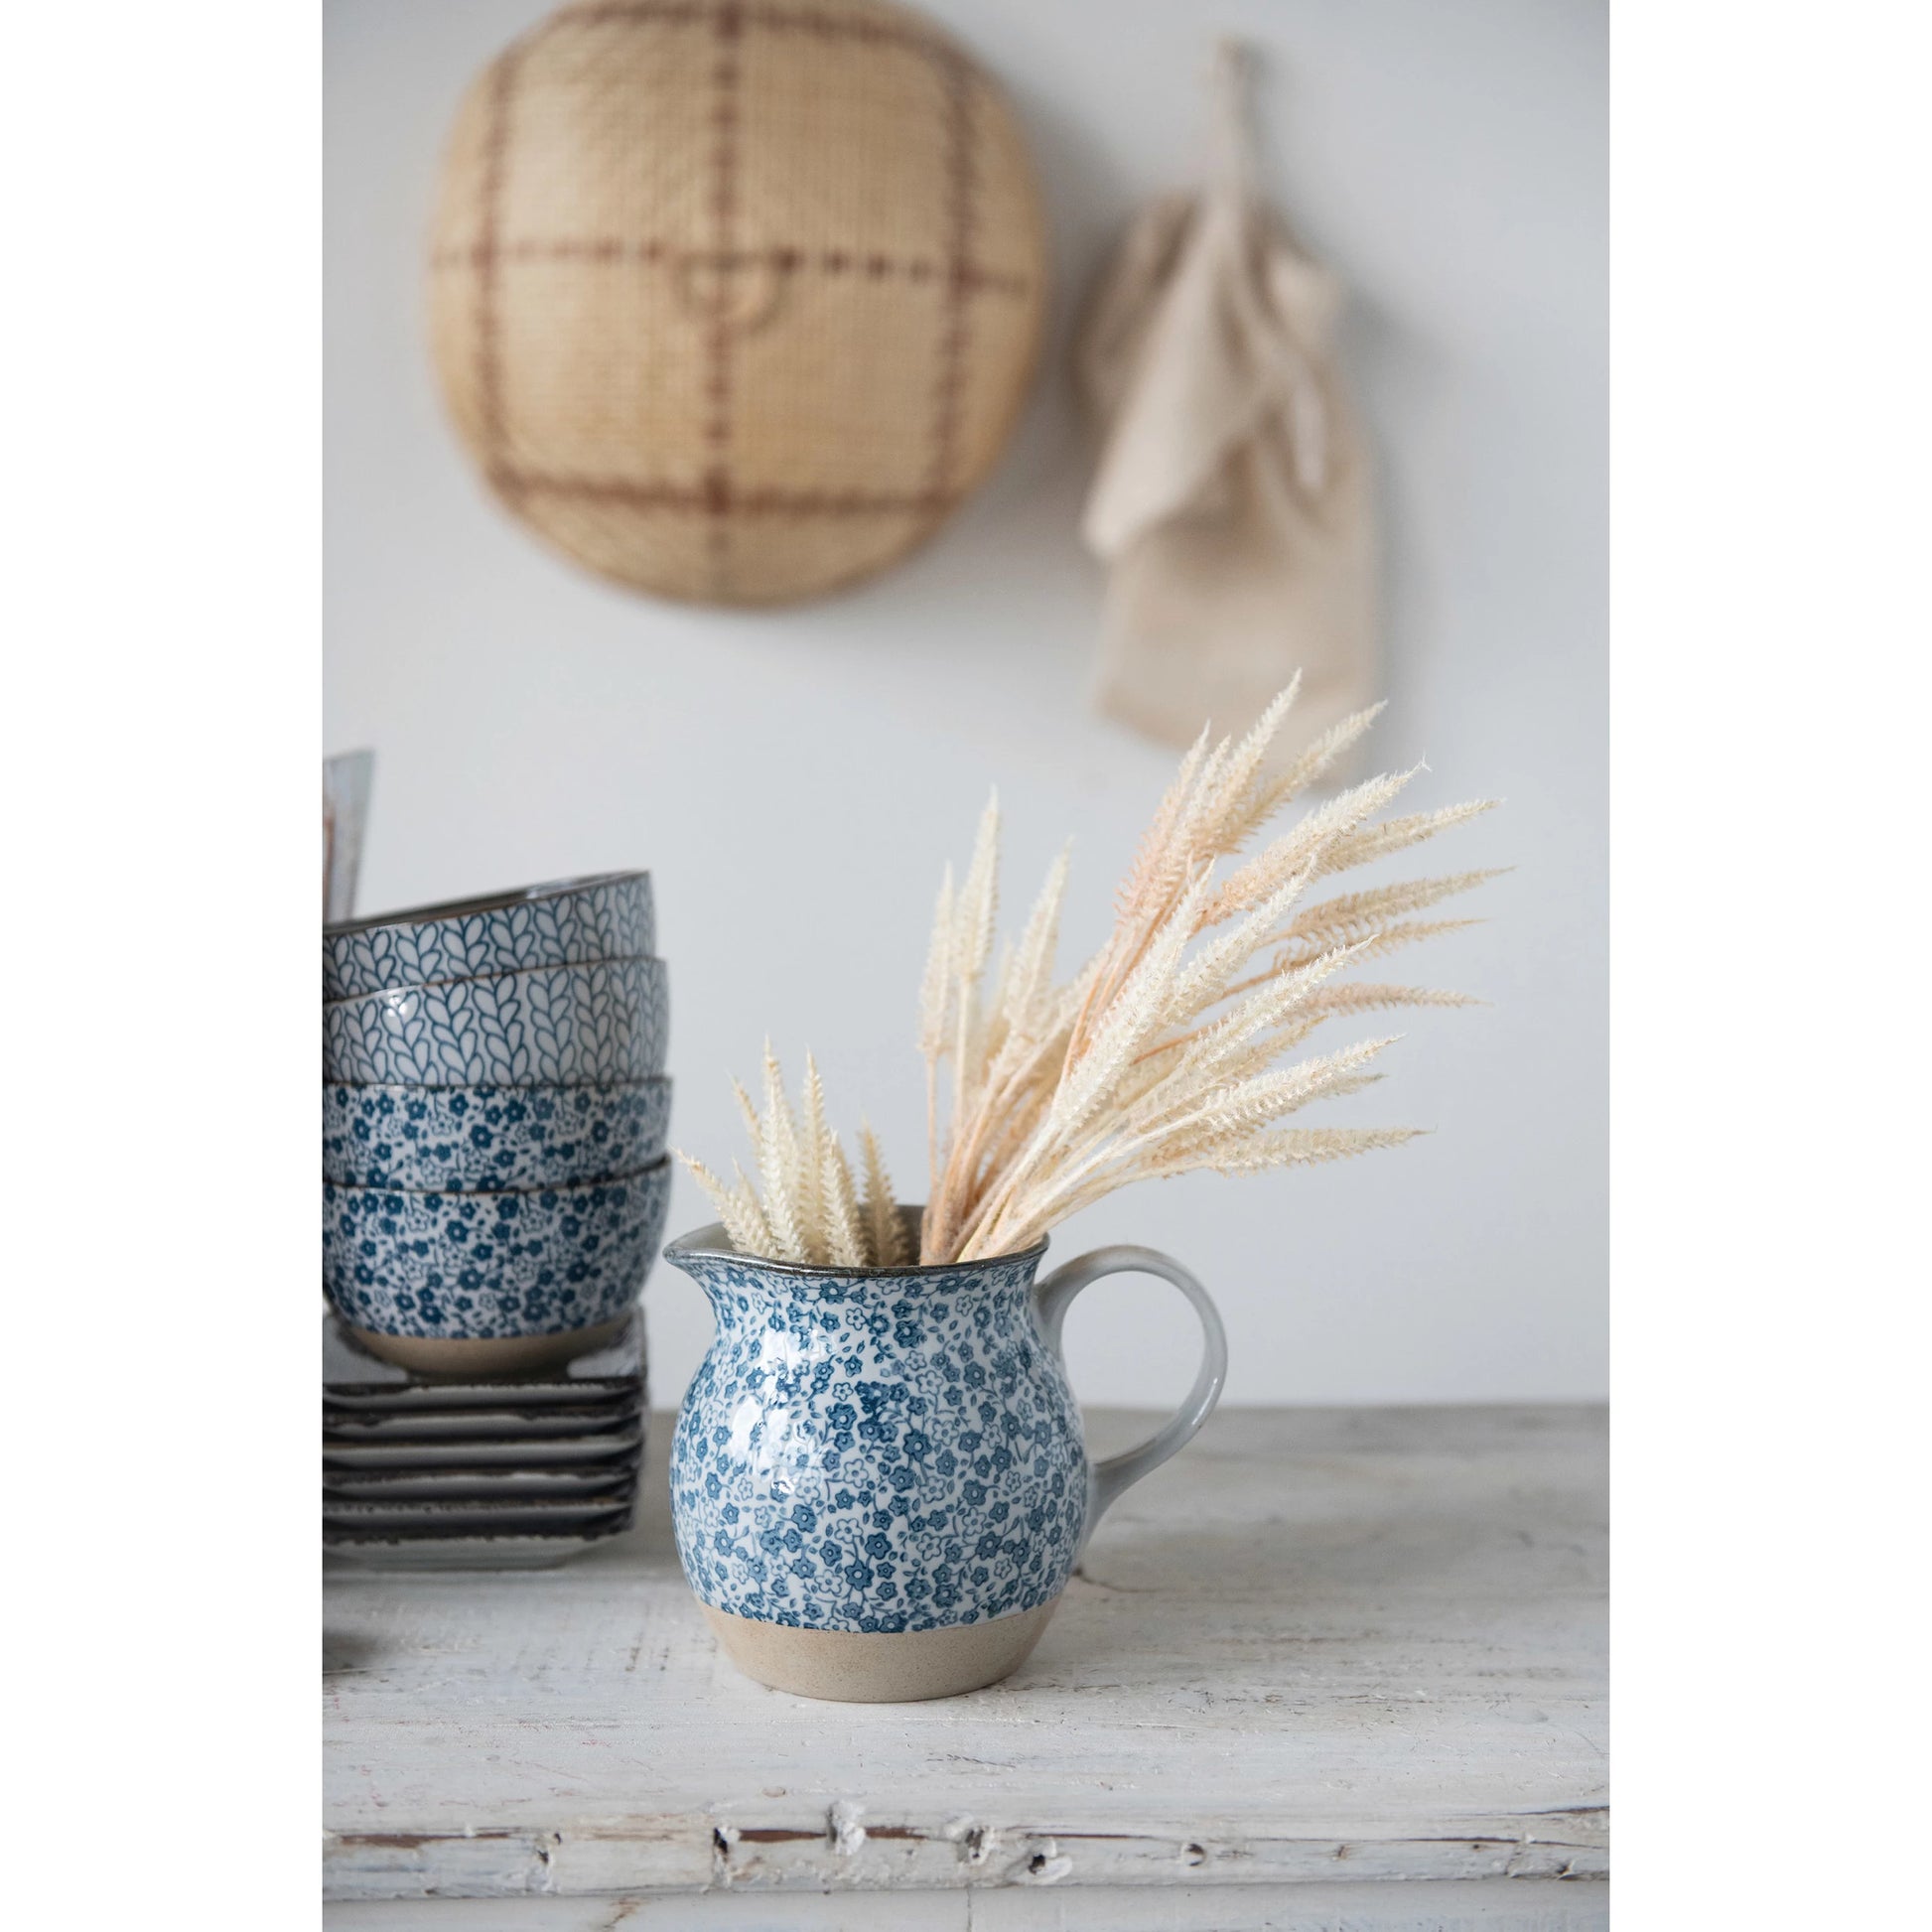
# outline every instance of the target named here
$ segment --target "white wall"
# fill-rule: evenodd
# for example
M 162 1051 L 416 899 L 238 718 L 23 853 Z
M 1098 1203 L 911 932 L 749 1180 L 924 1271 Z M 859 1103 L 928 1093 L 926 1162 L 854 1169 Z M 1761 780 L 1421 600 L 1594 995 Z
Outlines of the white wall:
M 1088 458 L 1062 371 L 1066 317 L 1110 237 L 1143 196 L 1193 177 L 1203 140 L 1196 88 L 1208 30 L 1234 30 L 1263 50 L 1274 181 L 1298 229 L 1356 289 L 1348 350 L 1381 459 L 1388 564 L 1388 712 L 1376 735 L 1383 764 L 1429 757 L 1418 803 L 1500 793 L 1509 805 L 1439 851 L 1445 865 L 1514 864 L 1485 897 L 1490 923 L 1416 957 L 1417 974 L 1484 995 L 1493 1009 L 1414 1017 L 1382 1088 L 1331 1116 L 1431 1125 L 1433 1137 L 1346 1167 L 1236 1182 L 1201 1176 L 1118 1195 L 1054 1237 L 1061 1257 L 1112 1239 L 1170 1248 L 1218 1295 L 1234 1341 L 1232 1400 L 1386 1401 L 1590 1396 L 1603 1391 L 1605 1241 L 1605 22 L 1596 0 L 928 0 L 1005 79 L 1029 128 L 1047 190 L 1059 275 L 1056 335 L 1019 441 L 983 494 L 925 551 L 858 594 L 785 615 L 730 616 L 659 605 L 596 583 L 539 550 L 483 497 L 442 421 L 422 345 L 421 246 L 442 133 L 461 87 L 544 0 L 329 0 L 327 11 L 327 749 L 379 749 L 362 910 L 605 867 L 651 866 L 673 985 L 677 1140 L 716 1162 L 738 1149 L 726 1071 L 751 1072 L 765 1033 L 793 1059 L 815 1048 L 843 1124 L 871 1112 L 908 1194 L 920 1193 L 921 1084 L 910 1012 L 938 867 L 962 855 L 989 782 L 998 782 L 1009 824 L 1009 896 L 1027 898 L 1060 839 L 1077 836 L 1072 947 L 1097 942 L 1118 870 L 1173 761 L 1084 709 L 1100 580 L 1074 537 Z M 1092 1400 L 1162 1402 L 1185 1384 L 1192 1345 L 1172 1292 L 1137 1283 L 1092 1291 L 1069 1324 L 1077 1385 Z M 674 1400 L 705 1345 L 710 1321 L 695 1287 L 661 1268 L 647 1291 L 657 1392 Z M 711 1217 L 681 1178 L 672 1231 Z

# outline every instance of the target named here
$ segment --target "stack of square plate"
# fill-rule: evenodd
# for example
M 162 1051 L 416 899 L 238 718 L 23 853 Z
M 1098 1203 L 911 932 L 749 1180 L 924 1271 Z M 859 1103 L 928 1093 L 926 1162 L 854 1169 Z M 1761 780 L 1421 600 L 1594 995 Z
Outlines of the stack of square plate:
M 545 1376 L 470 1381 L 421 1378 L 359 1348 L 333 1313 L 325 1316 L 323 1415 L 323 1536 L 327 1553 L 389 1568 L 500 1568 L 553 1566 L 621 1532 L 631 1525 L 648 1413 L 642 1315 L 634 1310 L 617 1340 Z

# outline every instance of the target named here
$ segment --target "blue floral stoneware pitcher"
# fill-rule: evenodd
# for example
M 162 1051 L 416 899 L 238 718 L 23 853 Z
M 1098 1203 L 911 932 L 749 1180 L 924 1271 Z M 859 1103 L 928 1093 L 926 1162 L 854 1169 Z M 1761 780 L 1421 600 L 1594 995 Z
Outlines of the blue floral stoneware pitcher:
M 958 1694 L 996 1681 L 1018 1668 L 1040 1636 L 1094 1524 L 1111 1500 L 1189 1441 L 1215 1406 L 1225 1377 L 1226 1345 L 1218 1314 L 1201 1284 L 1170 1258 L 1138 1246 L 1100 1249 L 1035 1282 L 1046 1242 L 1012 1256 L 948 1265 L 884 1269 L 810 1267 L 742 1256 L 716 1224 L 671 1244 L 665 1257 L 700 1283 L 716 1314 L 716 1336 L 684 1399 L 671 1451 L 672 1517 L 685 1574 L 729 1656 L 753 1678 L 796 1694 L 849 1701 L 900 1701 Z M 1193 1305 L 1205 1331 L 1202 1367 L 1181 1409 L 1145 1447 L 1090 1467 L 1061 1353 L 1061 1324 L 1072 1298 L 1103 1275 L 1148 1272 L 1175 1284 Z M 904 1209 L 915 1237 L 918 1209 Z

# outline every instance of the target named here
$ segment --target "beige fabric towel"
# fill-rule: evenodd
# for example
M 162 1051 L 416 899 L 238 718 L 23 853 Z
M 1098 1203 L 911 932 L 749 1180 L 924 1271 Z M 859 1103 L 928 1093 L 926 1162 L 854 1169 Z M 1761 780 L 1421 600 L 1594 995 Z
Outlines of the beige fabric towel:
M 1298 250 L 1257 192 L 1239 50 L 1223 45 L 1216 60 L 1217 164 L 1205 193 L 1163 198 L 1139 216 L 1103 275 L 1076 346 L 1079 381 L 1106 439 L 1082 522 L 1086 543 L 1111 566 L 1095 699 L 1101 709 L 1163 742 L 1185 746 L 1210 718 L 1217 732 L 1244 729 L 1300 668 L 1303 690 L 1278 748 L 1287 755 L 1374 697 L 1374 549 L 1369 471 L 1363 442 L 1329 354 L 1342 295 L 1337 280 Z

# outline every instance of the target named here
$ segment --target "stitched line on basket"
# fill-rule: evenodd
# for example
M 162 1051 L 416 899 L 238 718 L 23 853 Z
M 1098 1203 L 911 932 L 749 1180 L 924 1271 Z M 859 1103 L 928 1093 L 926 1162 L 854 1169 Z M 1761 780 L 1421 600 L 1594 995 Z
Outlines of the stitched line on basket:
M 708 459 L 705 486 L 708 515 L 705 537 L 707 566 L 714 595 L 727 589 L 730 554 L 729 513 L 732 497 L 729 464 L 730 452 L 733 341 L 730 280 L 722 274 L 715 278 L 707 336 L 706 416 L 705 431 Z M 713 71 L 713 147 L 711 193 L 714 254 L 722 257 L 733 253 L 738 164 L 739 48 L 743 14 L 740 6 L 728 3 L 715 15 L 718 46 Z
M 971 267 L 975 220 L 976 167 L 973 140 L 971 75 L 963 59 L 950 51 L 942 61 L 948 132 L 947 189 L 950 241 L 945 306 L 933 399 L 931 453 L 925 483 L 926 493 L 937 498 L 951 484 L 956 458 L 959 417 L 970 323 L 967 277 Z
M 640 482 L 518 471 L 510 480 L 517 491 L 610 503 L 636 509 L 658 509 L 711 516 L 829 517 L 903 514 L 938 517 L 957 504 L 958 492 L 899 492 L 797 490 L 769 487 L 691 485 L 660 482 Z
M 507 473 L 498 303 L 499 225 L 508 155 L 510 99 L 523 49 L 516 45 L 498 60 L 491 74 L 480 190 L 481 239 L 479 243 L 476 318 L 477 381 L 485 472 L 501 489 Z
M 522 239 L 497 243 L 493 262 L 585 262 L 597 264 L 671 265 L 729 273 L 751 268 L 771 269 L 784 274 L 811 272 L 876 281 L 937 282 L 949 272 L 945 264 L 918 257 L 905 258 L 860 250 L 803 250 L 786 245 L 725 251 L 683 250 L 657 240 L 629 243 L 613 238 Z M 953 271 L 966 294 L 989 293 L 1025 298 L 1034 292 L 1033 280 L 1023 275 L 987 269 L 968 261 Z M 432 252 L 431 267 L 438 271 L 483 264 L 483 250 L 482 244 L 445 246 Z

